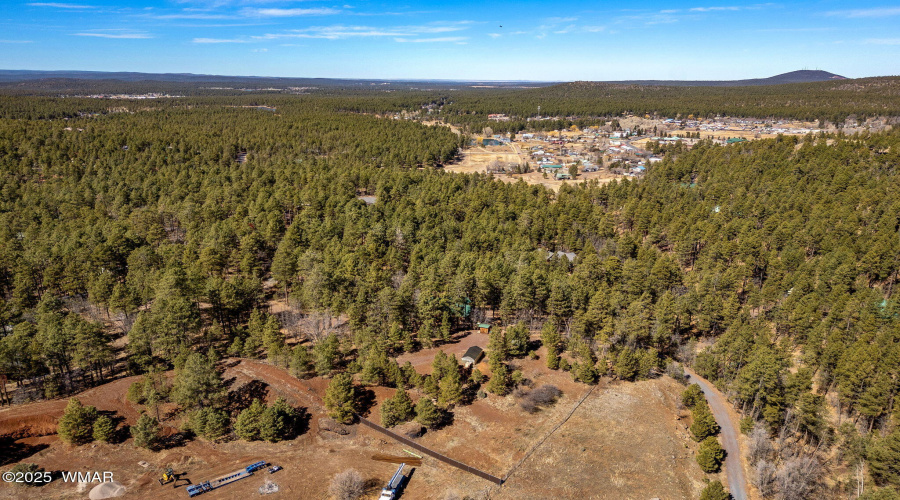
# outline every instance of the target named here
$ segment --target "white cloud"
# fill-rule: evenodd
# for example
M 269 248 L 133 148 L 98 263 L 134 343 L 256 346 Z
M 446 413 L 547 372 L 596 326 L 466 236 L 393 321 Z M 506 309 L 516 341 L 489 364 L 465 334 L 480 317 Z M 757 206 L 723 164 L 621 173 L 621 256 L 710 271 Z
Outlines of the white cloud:
M 268 49 L 266 48 L 260 48 L 258 49 L 253 49 L 252 52 L 263 53 L 268 52 Z
M 468 37 L 437 37 L 435 38 L 407 39 L 399 38 L 395 38 L 395 42 L 408 43 L 437 43 L 458 42 L 462 42 L 468 39 Z
M 692 12 L 703 12 L 724 11 L 737 11 L 742 8 L 735 6 L 715 6 L 713 7 L 697 7 L 689 9 Z
M 882 38 L 880 39 L 868 39 L 864 42 L 867 44 L 884 45 L 900 45 L 900 38 Z
M 213 20 L 232 19 L 236 17 L 234 16 L 219 14 L 189 13 L 182 13 L 178 14 L 169 14 L 152 16 L 154 19 L 163 20 L 186 19 L 201 20 Z
M 27 6 L 44 7 L 48 7 L 66 9 L 93 9 L 97 7 L 86 5 L 73 4 L 63 3 L 50 3 L 38 2 L 36 3 L 28 3 Z
M 501 34 L 497 33 L 490 33 L 487 35 L 493 38 L 498 38 L 502 36 Z
M 288 9 L 278 8 L 251 8 L 241 11 L 245 16 L 260 17 L 296 17 L 305 16 L 328 15 L 332 15 L 340 13 L 342 11 L 331 8 L 292 8 Z
M 705 12 L 726 11 L 735 11 L 740 9 L 738 7 L 730 6 L 718 6 L 714 7 L 697 7 L 689 9 L 692 12 Z
M 546 19 L 546 22 L 550 24 L 555 24 L 573 22 L 577 20 L 577 17 L 552 17 Z
M 116 39 L 145 39 L 154 38 L 150 35 L 145 33 L 75 33 L 74 36 L 91 37 L 105 38 Z
M 315 26 L 303 29 L 292 30 L 280 33 L 271 33 L 251 37 L 257 40 L 266 40 L 300 38 L 325 39 L 342 39 L 368 37 L 414 37 L 426 34 L 433 34 L 453 32 L 467 29 L 468 20 L 450 23 L 433 23 L 425 25 L 389 27 L 380 28 L 361 25 L 345 25 Z
M 29 40 L 10 40 L 0 39 L 0 43 L 9 44 L 22 44 L 33 43 L 33 41 Z
M 237 39 L 226 39 L 204 38 L 195 38 L 191 41 L 194 43 L 201 44 L 209 44 L 232 43 L 247 43 L 247 40 Z
M 900 15 L 900 7 L 888 7 L 884 8 L 858 9 L 850 10 L 832 11 L 827 13 L 827 15 L 851 18 L 887 17 Z

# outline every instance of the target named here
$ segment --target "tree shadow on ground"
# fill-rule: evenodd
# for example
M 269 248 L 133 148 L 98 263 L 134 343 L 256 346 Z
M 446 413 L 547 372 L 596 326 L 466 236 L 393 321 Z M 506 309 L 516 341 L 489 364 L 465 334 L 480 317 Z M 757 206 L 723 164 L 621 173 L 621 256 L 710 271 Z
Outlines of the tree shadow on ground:
M 49 447 L 49 444 L 40 444 L 32 445 L 18 442 L 8 438 L 0 439 L 0 448 L 3 452 L 0 456 L 0 466 L 23 461 L 25 459 Z
M 459 406 L 463 406 L 470 405 L 477 399 L 477 395 L 481 388 L 481 384 L 466 384 L 463 389 L 461 393 L 462 394 L 458 404 Z
M 304 434 L 308 432 L 310 428 L 311 414 L 306 407 L 294 407 L 297 415 L 294 422 L 293 433 L 288 439 L 291 439 Z
M 367 388 L 357 388 L 355 404 L 357 409 L 358 414 L 364 417 L 368 417 L 371 409 L 374 407 L 377 401 L 375 392 Z
M 409 473 L 407 474 L 405 479 L 398 490 L 395 498 L 398 499 L 402 497 L 416 470 L 417 468 L 413 467 L 409 469 Z
M 241 411 L 250 406 L 255 399 L 259 399 L 265 401 L 269 385 L 259 380 L 252 380 L 246 384 L 228 393 L 226 407 L 226 411 L 233 414 Z
M 129 426 L 125 425 L 126 418 L 118 414 L 114 411 L 108 410 L 99 410 L 98 413 L 109 418 L 115 427 L 112 435 L 109 441 L 110 444 L 120 444 L 130 437 Z
M 167 436 L 161 436 L 154 447 L 155 450 L 166 450 L 185 446 L 189 440 L 186 432 L 177 432 Z

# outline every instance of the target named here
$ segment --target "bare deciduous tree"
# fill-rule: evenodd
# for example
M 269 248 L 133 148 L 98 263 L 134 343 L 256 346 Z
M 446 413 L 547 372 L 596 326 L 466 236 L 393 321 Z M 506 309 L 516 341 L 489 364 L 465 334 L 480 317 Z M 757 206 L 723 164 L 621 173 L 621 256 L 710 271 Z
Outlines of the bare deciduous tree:
M 748 459 L 751 464 L 755 464 L 761 460 L 769 460 L 774 450 L 770 440 L 768 434 L 763 425 L 757 423 L 749 436 Z
M 348 469 L 336 475 L 333 479 L 329 488 L 329 493 L 337 500 L 355 500 L 361 497 L 364 492 L 365 487 L 365 483 L 360 473 L 354 469 Z
M 814 457 L 795 457 L 785 461 L 776 476 L 777 489 L 779 494 L 778 498 L 784 500 L 800 500 L 814 497 L 813 493 L 818 487 L 823 472 L 820 462 Z
M 757 462 L 751 479 L 753 484 L 759 491 L 763 498 L 770 498 L 774 496 L 776 484 L 776 468 L 773 463 L 763 459 Z

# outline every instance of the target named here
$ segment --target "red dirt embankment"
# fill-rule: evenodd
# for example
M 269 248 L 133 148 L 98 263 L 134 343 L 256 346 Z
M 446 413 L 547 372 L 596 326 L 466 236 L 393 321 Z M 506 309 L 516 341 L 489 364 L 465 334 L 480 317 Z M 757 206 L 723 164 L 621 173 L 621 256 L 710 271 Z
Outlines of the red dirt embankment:
M 57 420 L 61 417 L 68 402 L 67 397 L 53 400 L 9 407 L 0 409 L 0 438 L 9 438 L 18 439 L 51 435 L 56 433 Z M 99 411 L 110 411 L 125 419 L 125 423 L 130 424 L 135 422 L 139 416 L 139 412 L 125 399 L 128 387 L 141 377 L 125 377 L 85 391 L 76 396 L 85 405 L 95 406 Z

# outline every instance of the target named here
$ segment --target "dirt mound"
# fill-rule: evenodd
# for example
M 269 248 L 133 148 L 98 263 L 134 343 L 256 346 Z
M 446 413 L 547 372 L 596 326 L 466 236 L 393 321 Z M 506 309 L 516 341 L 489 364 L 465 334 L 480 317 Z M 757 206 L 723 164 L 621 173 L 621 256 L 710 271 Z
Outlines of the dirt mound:
M 125 494 L 126 488 L 119 482 L 114 481 L 99 484 L 90 491 L 89 496 L 90 500 L 101 500 L 119 497 Z
M 57 430 L 57 418 L 50 415 L 28 415 L 23 417 L 4 418 L 0 423 L 0 439 L 5 438 L 9 438 L 15 440 L 31 437 L 37 437 L 55 434 Z
M 351 427 L 337 422 L 329 417 L 319 418 L 318 425 L 320 435 L 323 433 L 331 433 L 342 436 L 350 435 L 351 431 Z
M 425 427 L 420 424 L 413 422 L 407 422 L 409 423 L 402 424 L 394 428 L 393 431 L 400 435 L 405 436 L 409 438 L 417 438 L 422 436 L 426 431 Z

